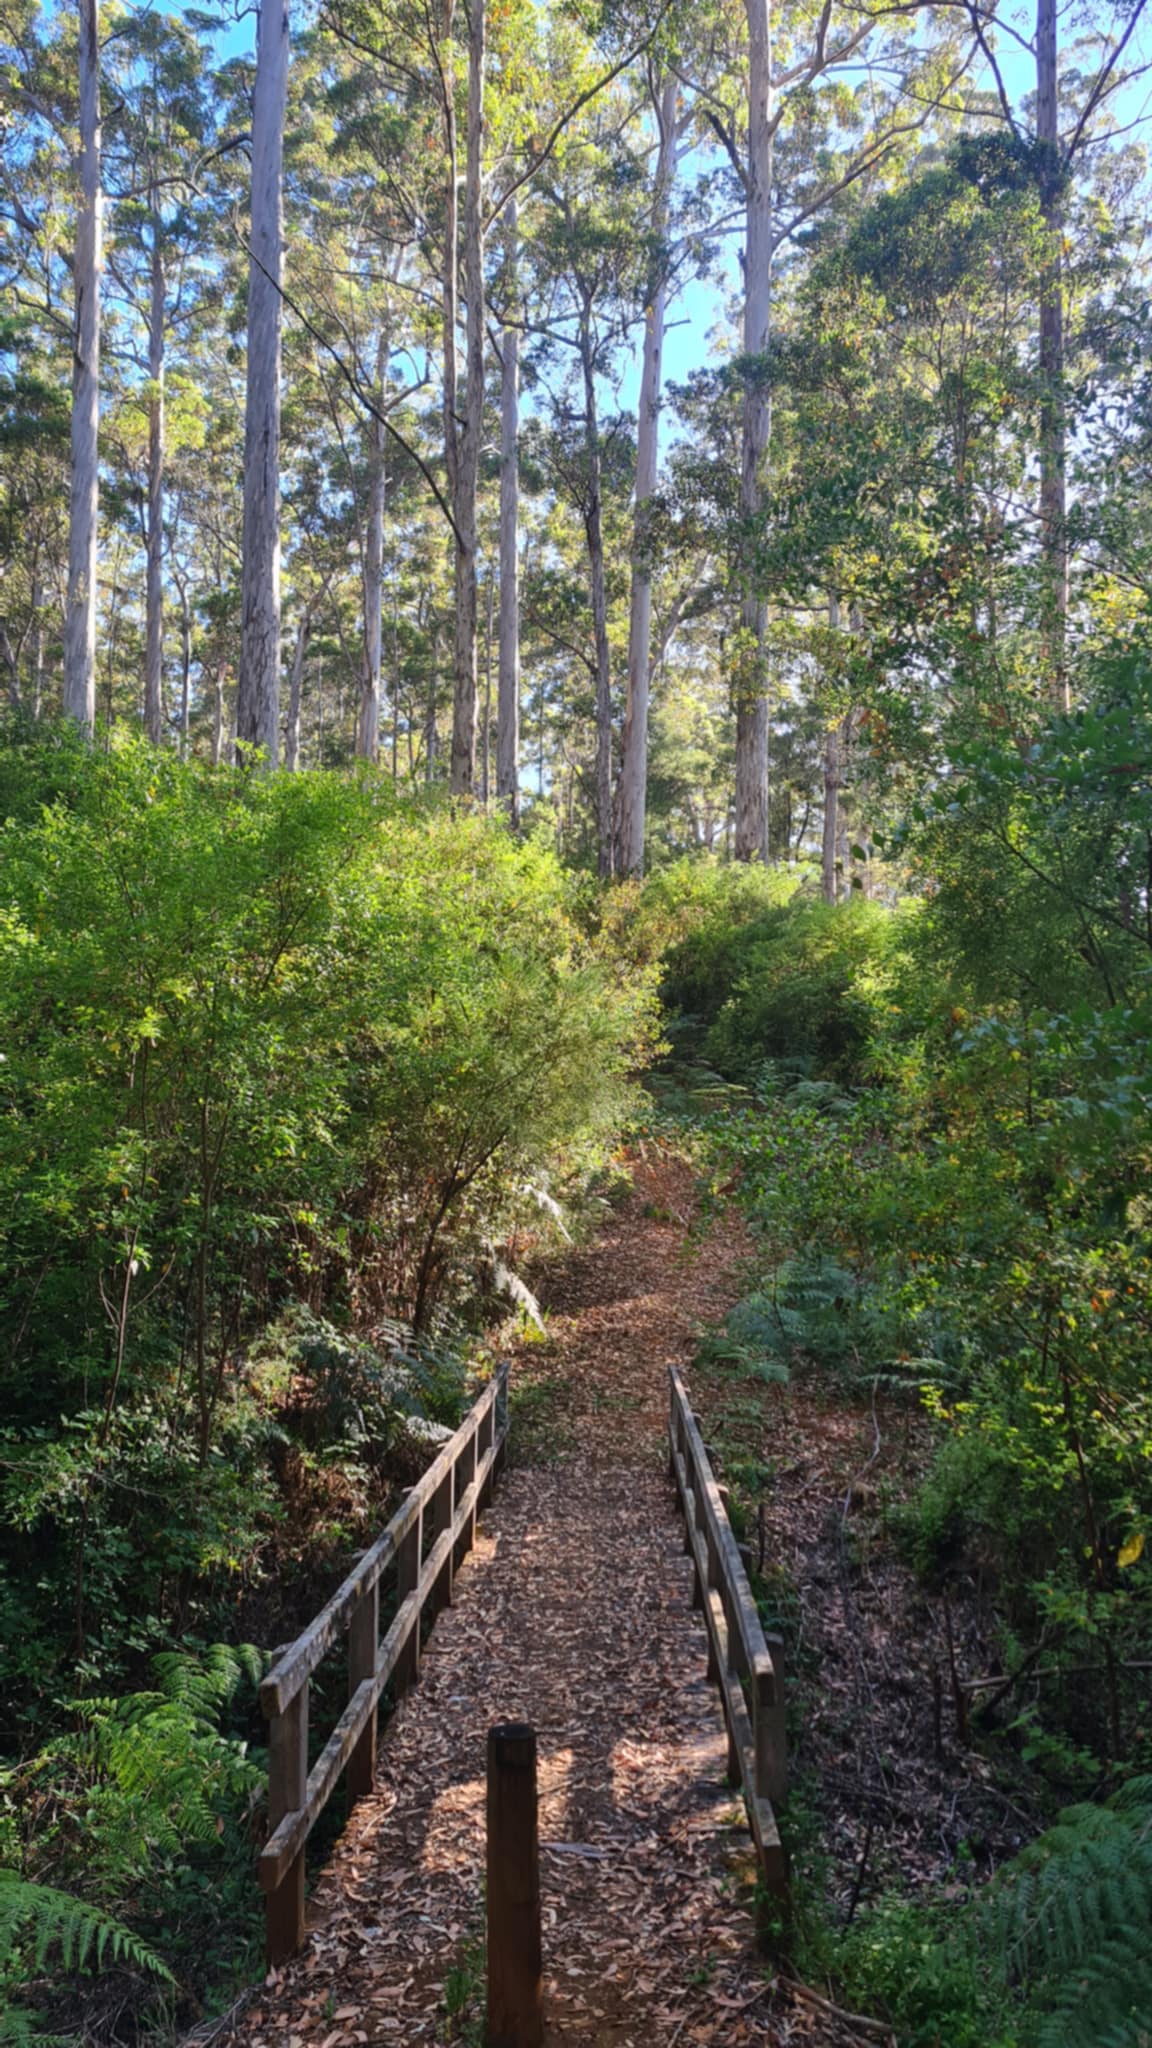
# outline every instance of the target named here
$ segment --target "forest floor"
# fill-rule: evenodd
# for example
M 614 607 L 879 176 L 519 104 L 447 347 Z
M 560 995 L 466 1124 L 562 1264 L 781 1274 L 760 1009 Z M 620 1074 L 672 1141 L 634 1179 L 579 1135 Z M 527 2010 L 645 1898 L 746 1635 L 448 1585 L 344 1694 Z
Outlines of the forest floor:
M 725 1779 L 725 1740 L 665 1465 L 668 1363 L 691 1366 L 702 1330 L 716 1326 L 739 1294 L 751 1251 L 735 1208 L 701 1217 L 691 1168 L 674 1154 L 652 1147 L 595 1240 L 549 1265 L 541 1286 L 548 1336 L 516 1346 L 513 1458 L 424 1656 L 421 1679 L 382 1732 L 377 1793 L 359 1805 L 316 1888 L 305 1951 L 264 1986 L 229 2038 L 247 2048 L 334 2048 L 392 2042 L 439 2048 L 482 2041 L 485 1736 L 494 1721 L 524 1718 L 539 1732 L 547 2048 L 738 2048 L 747 2043 L 833 2048 L 892 2039 L 877 2021 L 854 2021 L 776 1972 L 754 1938 L 752 1860 L 744 1816 Z M 778 1477 L 764 1524 L 769 1579 L 792 1605 L 808 1725 L 799 1745 L 801 1824 L 819 1833 L 830 1859 L 829 1892 L 844 1914 L 906 1864 L 908 1876 L 939 1884 L 965 1838 L 993 1857 L 1009 1849 L 1014 1816 L 988 1785 L 988 1765 L 948 1744 L 939 1703 L 937 1628 L 904 1568 L 856 1528 L 917 1449 L 913 1435 L 888 1430 L 869 1403 L 835 1410 L 817 1391 L 734 1388 L 720 1368 L 693 1368 L 692 1388 L 710 1431 Z

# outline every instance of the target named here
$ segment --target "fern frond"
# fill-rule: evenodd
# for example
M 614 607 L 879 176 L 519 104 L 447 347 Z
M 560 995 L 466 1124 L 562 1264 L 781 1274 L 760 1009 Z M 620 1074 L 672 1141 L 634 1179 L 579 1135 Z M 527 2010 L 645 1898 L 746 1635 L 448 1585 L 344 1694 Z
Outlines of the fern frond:
M 11 1968 L 18 1950 L 28 1946 L 32 1971 L 41 1971 L 51 1953 L 65 1972 L 104 1967 L 107 1959 L 130 1964 L 169 1983 L 175 1981 L 161 1958 L 122 1923 L 74 1895 L 25 1879 L 16 1871 L 0 1867 L 0 1968 Z
M 510 1299 L 540 1334 L 546 1333 L 540 1306 L 535 1296 L 522 1279 L 497 1258 L 492 1266 L 492 1279 L 495 1290 Z
M 1081 1804 L 1064 1810 L 1055 1824 L 1004 1868 L 983 1895 L 969 1931 L 1009 1980 L 1028 1987 L 1045 2009 L 1040 2048 L 1152 2048 L 1152 1778 L 1131 1779 L 1107 1804 Z

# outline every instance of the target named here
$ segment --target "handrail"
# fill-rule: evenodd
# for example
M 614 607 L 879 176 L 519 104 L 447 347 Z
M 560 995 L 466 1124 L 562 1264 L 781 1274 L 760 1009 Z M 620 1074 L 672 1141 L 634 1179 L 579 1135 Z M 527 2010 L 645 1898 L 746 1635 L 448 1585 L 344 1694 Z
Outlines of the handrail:
M 504 1363 L 382 1532 L 300 1636 L 282 1651 L 260 1687 L 261 1704 L 269 1723 L 269 1835 L 259 1859 L 258 1874 L 266 1895 L 267 1961 L 274 1967 L 294 1952 L 304 1936 L 305 1844 L 346 1767 L 350 1803 L 372 1789 L 375 1777 L 376 1725 L 379 1696 L 391 1678 L 399 1696 L 413 1683 L 419 1672 L 422 1615 L 429 1608 L 433 1617 L 451 1600 L 454 1572 L 474 1543 L 476 1516 L 488 1499 L 503 1458 L 508 1426 L 508 1366 Z M 348 1634 L 349 1702 L 313 1766 L 307 1769 L 310 1676 L 345 1628 Z M 379 1637 L 380 1581 L 395 1562 L 398 1607 L 382 1641 Z
M 670 1366 L 670 1473 L 676 1484 L 685 1521 L 685 1548 L 694 1562 L 693 1604 L 702 1610 L 708 1637 L 708 1674 L 720 1687 L 728 1734 L 728 1773 L 731 1784 L 741 1786 L 767 1892 L 780 1899 L 787 1891 L 787 1866 L 775 1815 L 787 1800 L 787 1748 L 782 1643 L 765 1635 L 719 1487 L 681 1374 Z

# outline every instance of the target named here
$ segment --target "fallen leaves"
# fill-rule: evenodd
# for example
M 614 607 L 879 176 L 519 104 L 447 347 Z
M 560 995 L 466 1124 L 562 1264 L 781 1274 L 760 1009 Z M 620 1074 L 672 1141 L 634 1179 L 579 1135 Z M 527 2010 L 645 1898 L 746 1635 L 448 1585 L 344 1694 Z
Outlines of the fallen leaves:
M 734 1225 L 702 1248 L 686 1241 L 691 1176 L 679 1162 L 657 1157 L 595 1246 L 569 1255 L 549 1291 L 549 1344 L 531 1346 L 532 1372 L 561 1392 L 568 1459 L 546 1469 L 516 1468 L 504 1479 L 425 1655 L 421 1679 L 383 1732 L 377 1794 L 361 1802 L 317 1887 L 305 1952 L 269 1984 L 232 2036 L 244 2048 L 335 2048 L 394 2039 L 421 2048 L 464 2042 L 484 1996 L 476 1955 L 482 1927 L 485 1737 L 492 1721 L 525 1718 L 537 1729 L 548 2048 L 781 2048 L 849 2040 L 809 2007 L 782 2005 L 756 1946 L 746 1898 L 752 1859 L 745 1830 L 734 1830 L 720 1702 L 705 1678 L 705 1632 L 690 1603 L 690 1570 L 665 1476 L 666 1362 L 690 1357 L 699 1322 L 720 1316 L 735 1292 L 731 1271 L 744 1246 Z

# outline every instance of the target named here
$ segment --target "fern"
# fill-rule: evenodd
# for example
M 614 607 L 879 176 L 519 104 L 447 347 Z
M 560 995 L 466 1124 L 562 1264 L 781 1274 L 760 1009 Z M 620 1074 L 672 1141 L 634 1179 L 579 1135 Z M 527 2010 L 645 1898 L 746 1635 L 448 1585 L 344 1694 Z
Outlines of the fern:
M 1054 1826 L 1018 1856 L 989 1887 L 976 1911 L 973 1931 L 987 1954 L 994 1955 L 1007 1978 L 1034 1991 L 1045 2009 L 1039 2048 L 1149 2048 L 1152 2043 L 1152 1776 L 1133 1779 L 1105 1805 L 1077 1804 L 1063 1812 Z
M 128 1928 L 102 1910 L 69 1893 L 29 1880 L 10 1868 L 0 1867 L 0 2048 L 69 2048 L 69 2044 L 41 2032 L 34 2015 L 11 2000 L 27 1990 L 51 1962 L 63 1975 L 105 1968 L 111 1963 L 125 1964 L 171 1985 L 176 1980 L 161 1958 Z
M 196 1657 L 175 1651 L 153 1658 L 157 1688 L 117 1698 L 88 1698 L 71 1703 L 82 1724 L 81 1734 L 56 1744 L 53 1754 L 78 1765 L 89 1788 L 90 1819 L 103 1869 L 112 1882 L 142 1876 L 156 1856 L 177 1855 L 190 1844 L 205 1846 L 217 1840 L 224 1812 L 236 1813 L 259 1794 L 263 1780 L 241 1744 L 219 1731 L 220 1717 L 245 1681 L 257 1682 L 267 1660 L 252 1646 L 213 1645 Z
M 14 1966 L 28 1976 L 43 1969 L 51 1956 L 66 1973 L 107 1966 L 108 1961 L 127 1963 L 167 1982 L 174 1981 L 164 1962 L 128 1928 L 96 1907 L 70 1894 L 24 1878 L 14 1870 L 0 1867 L 0 1970 L 6 1978 Z

